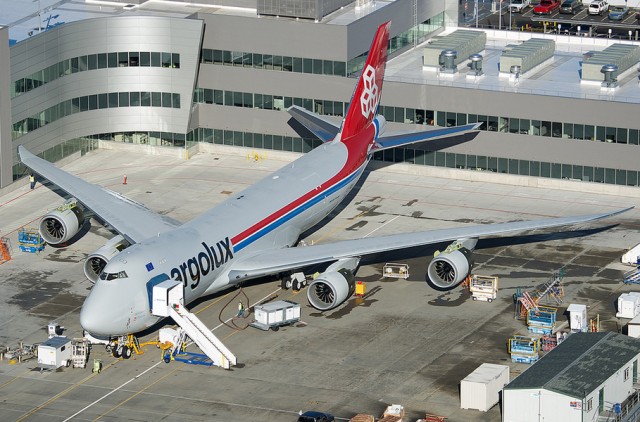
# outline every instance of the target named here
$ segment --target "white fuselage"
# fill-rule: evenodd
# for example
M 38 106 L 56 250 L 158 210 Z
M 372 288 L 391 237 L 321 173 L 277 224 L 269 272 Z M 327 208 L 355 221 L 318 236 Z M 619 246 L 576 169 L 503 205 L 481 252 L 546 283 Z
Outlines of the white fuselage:
M 369 160 L 348 161 L 348 148 L 339 141 L 324 144 L 180 227 L 131 246 L 113 258 L 102 271 L 108 274 L 126 274 L 126 276 L 108 280 L 98 280 L 86 300 L 81 313 L 81 325 L 94 335 L 121 335 L 140 331 L 154 324 L 159 318 L 150 314 L 149 281 L 163 274 L 183 282 L 185 302 L 189 303 L 205 294 L 216 292 L 236 282 L 228 277 L 231 264 L 261 251 L 291 246 L 296 243 L 301 233 L 319 222 L 333 210 L 356 184 Z

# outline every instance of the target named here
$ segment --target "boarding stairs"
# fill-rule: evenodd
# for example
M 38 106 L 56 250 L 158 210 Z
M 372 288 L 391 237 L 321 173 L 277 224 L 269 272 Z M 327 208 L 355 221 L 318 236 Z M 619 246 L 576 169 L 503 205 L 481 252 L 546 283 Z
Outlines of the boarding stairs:
M 153 279 L 147 284 L 152 294 L 152 313 L 158 316 L 171 317 L 215 365 L 227 369 L 237 364 L 236 357 L 206 326 L 196 315 L 190 312 L 184 307 L 183 290 L 183 283 L 170 279 L 164 274 Z M 174 347 L 179 348 L 182 340 Z
M 228 369 L 232 366 L 236 365 L 236 357 L 204 324 L 198 317 L 179 304 L 170 304 L 170 315 L 174 320 L 209 358 L 213 361 L 214 365 Z
M 539 297 L 543 298 L 546 294 L 555 301 L 557 305 L 561 305 L 563 301 L 562 294 L 562 288 L 561 283 L 564 276 L 564 270 L 562 269 L 559 271 L 554 273 L 549 280 L 549 281 L 544 284 L 541 290 Z
M 625 273 L 624 276 L 623 280 L 625 284 L 640 284 L 640 265 L 638 265 L 638 267 Z
M 537 313 L 538 312 L 539 312 L 537 301 L 533 298 L 529 292 L 525 291 L 524 291 L 519 299 L 522 304 L 526 310 L 528 312 L 532 310 Z

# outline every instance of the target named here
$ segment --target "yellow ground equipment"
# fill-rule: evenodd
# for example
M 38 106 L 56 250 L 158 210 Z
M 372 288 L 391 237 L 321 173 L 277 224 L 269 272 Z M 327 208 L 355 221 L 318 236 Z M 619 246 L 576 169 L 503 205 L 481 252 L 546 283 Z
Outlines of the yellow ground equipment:
M 409 278 L 409 264 L 393 263 L 386 263 L 383 267 L 383 277 L 392 278 L 405 279 Z
M 491 302 L 496 298 L 498 289 L 499 279 L 498 277 L 476 275 L 472 275 L 469 282 L 469 288 L 473 301 L 479 300 Z

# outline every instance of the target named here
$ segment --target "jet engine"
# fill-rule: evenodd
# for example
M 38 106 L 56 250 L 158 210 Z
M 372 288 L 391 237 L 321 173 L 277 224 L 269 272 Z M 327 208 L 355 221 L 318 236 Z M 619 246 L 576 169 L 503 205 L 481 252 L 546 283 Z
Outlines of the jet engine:
M 84 271 L 85 275 L 90 282 L 94 283 L 97 281 L 100 274 L 106 265 L 112 258 L 130 245 L 121 234 L 113 238 L 103 246 L 88 256 L 84 264 Z
M 341 304 L 355 292 L 355 277 L 352 271 L 343 268 L 336 271 L 328 271 L 321 274 L 310 284 L 307 290 L 307 296 L 310 305 L 321 311 L 325 311 L 333 309 Z
M 454 288 L 468 277 L 474 264 L 472 250 L 477 242 L 477 239 L 468 239 L 463 241 L 457 241 L 448 246 L 443 252 L 436 252 L 433 259 L 429 265 L 427 271 L 429 282 L 437 289 L 443 291 L 450 290 Z
M 39 233 L 46 242 L 52 245 L 60 244 L 69 240 L 78 232 L 82 225 L 84 220 L 83 213 L 76 201 L 73 199 L 66 202 L 61 206 L 47 213 L 41 220 L 39 226 Z

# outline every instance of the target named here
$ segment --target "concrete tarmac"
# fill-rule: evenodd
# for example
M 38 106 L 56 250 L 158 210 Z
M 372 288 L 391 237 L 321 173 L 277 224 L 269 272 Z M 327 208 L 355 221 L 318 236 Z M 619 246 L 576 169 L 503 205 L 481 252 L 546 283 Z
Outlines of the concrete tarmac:
M 268 279 L 207 297 L 191 307 L 238 358 L 239 365 L 231 370 L 161 361 L 161 352 L 153 346 L 144 346 L 144 354 L 125 360 L 110 357 L 102 346 L 94 346 L 86 369 L 64 368 L 54 372 L 38 371 L 35 359 L 15 364 L 0 360 L 0 421 L 124 420 L 149 421 L 295 421 L 300 410 L 324 410 L 345 421 L 360 412 L 380 416 L 388 404 L 403 404 L 411 421 L 428 413 L 446 416 L 448 421 L 500 421 L 499 405 L 486 412 L 460 409 L 459 382 L 483 362 L 509 365 L 512 380 L 529 366 L 512 362 L 507 352 L 507 339 L 515 333 L 527 334 L 525 322 L 514 318 L 513 295 L 517 289 L 531 290 L 548 280 L 554 271 L 565 268 L 564 301 L 559 307 L 559 325 L 567 326 L 566 308 L 570 302 L 586 304 L 590 319 L 599 315 L 602 330 L 619 330 L 628 321 L 615 318 L 617 296 L 639 288 L 622 284 L 622 274 L 630 268 L 620 264 L 620 255 L 640 241 L 639 210 L 635 210 L 592 224 L 567 228 L 557 234 L 549 231 L 480 240 L 475 255 L 474 273 L 501 277 L 498 298 L 491 303 L 473 301 L 463 288 L 438 293 L 425 283 L 426 268 L 433 252 L 445 244 L 367 257 L 356 276 L 368 284 L 365 298 L 352 298 L 336 309 L 322 314 L 307 305 L 306 292 L 283 291 L 278 280 Z M 348 202 L 334 212 L 333 218 L 304 238 L 308 244 L 439 228 L 604 212 L 639 204 L 637 198 L 465 181 L 409 174 L 404 166 L 374 164 Z M 26 185 L 0 195 L 0 235 L 10 239 L 13 259 L 0 265 L 0 345 L 16 348 L 21 340 L 27 345 L 47 340 L 46 324 L 54 319 L 65 327 L 65 336 L 82 337 L 78 311 L 91 287 L 81 269 L 86 256 L 114 235 L 92 219 L 81 238 L 64 248 L 48 247 L 36 254 L 19 252 L 17 232 L 20 227 L 35 228 L 42 214 L 63 202 L 55 193 L 39 183 L 33 192 Z M 93 183 L 108 187 L 175 219 L 186 221 L 294 159 L 296 154 L 261 151 L 257 160 L 247 149 L 220 148 L 185 159 L 125 151 L 96 150 L 66 165 L 65 169 Z M 275 332 L 246 327 L 249 320 L 233 319 L 240 295 L 246 294 L 251 305 L 275 298 L 292 300 L 302 304 L 302 322 Z M 383 278 L 382 267 L 387 261 L 410 264 L 408 280 Z M 90 372 L 94 357 L 103 361 L 102 373 Z M 147 332 L 140 341 L 153 340 L 158 331 Z

